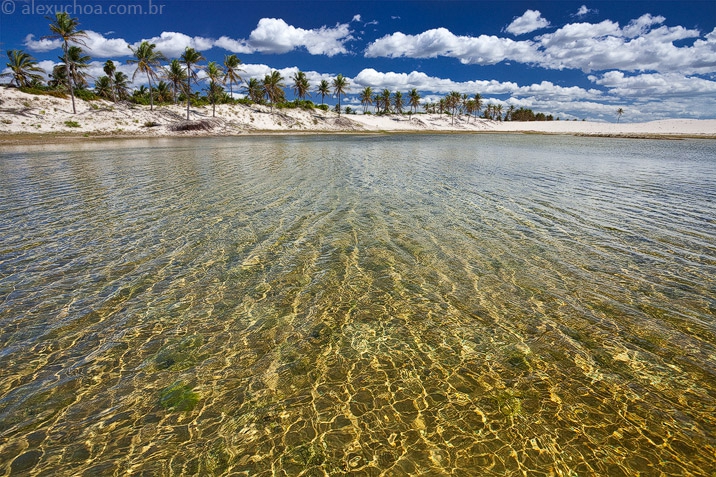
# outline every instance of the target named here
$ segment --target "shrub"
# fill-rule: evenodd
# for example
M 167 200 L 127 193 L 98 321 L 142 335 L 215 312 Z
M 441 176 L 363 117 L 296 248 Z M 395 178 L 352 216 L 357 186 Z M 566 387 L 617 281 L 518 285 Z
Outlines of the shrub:
M 44 87 L 22 87 L 18 89 L 23 92 L 28 94 L 41 95 L 47 95 L 63 99 L 69 98 L 67 94 L 61 91 L 49 89 Z
M 65 126 L 73 128 L 77 128 L 81 127 L 79 123 L 75 121 L 71 121 L 71 120 L 69 121 L 65 121 Z
M 75 91 L 75 96 L 79 99 L 85 100 L 86 101 L 90 101 L 99 99 L 99 97 L 91 91 L 86 89 L 78 89 L 76 90 Z
M 155 127 L 159 126 L 160 124 L 154 121 L 146 121 L 143 126 L 148 128 Z
M 327 112 L 329 110 L 329 106 L 325 104 L 321 104 L 323 105 L 317 105 L 316 107 L 321 110 L 325 112 Z

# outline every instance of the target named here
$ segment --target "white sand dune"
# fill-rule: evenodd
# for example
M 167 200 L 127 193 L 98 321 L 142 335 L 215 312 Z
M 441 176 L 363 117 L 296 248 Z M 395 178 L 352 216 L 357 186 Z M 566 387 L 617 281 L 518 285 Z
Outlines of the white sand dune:
M 259 105 L 217 105 L 215 120 L 210 106 L 191 109 L 191 120 L 207 120 L 207 130 L 175 132 L 172 128 L 187 118 L 185 105 L 158 106 L 151 112 L 149 107 L 123 103 L 116 104 L 102 100 L 89 102 L 77 99 L 77 114 L 72 114 L 71 100 L 42 95 L 30 95 L 8 87 L 0 87 L 0 138 L 26 137 L 30 134 L 55 137 L 73 136 L 132 136 L 236 135 L 253 133 L 340 132 L 473 132 L 567 134 L 634 137 L 695 137 L 716 138 L 716 120 L 663 120 L 645 123 L 602 123 L 583 121 L 523 122 L 501 122 L 463 117 L 453 119 L 447 115 L 430 114 L 377 116 L 373 115 L 343 115 L 319 110 L 275 109 Z

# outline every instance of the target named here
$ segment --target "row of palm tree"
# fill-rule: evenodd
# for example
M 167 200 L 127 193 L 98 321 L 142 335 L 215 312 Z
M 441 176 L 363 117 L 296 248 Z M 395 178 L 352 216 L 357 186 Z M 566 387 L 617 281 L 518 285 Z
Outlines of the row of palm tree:
M 371 87 L 366 87 L 359 93 L 358 98 L 363 108 L 363 112 L 366 113 L 371 105 L 375 106 L 376 113 L 382 113 L 386 114 L 393 111 L 401 115 L 406 103 L 402 92 L 398 91 L 391 93 L 390 89 L 384 89 L 379 93 L 374 94 Z M 408 104 L 410 113 L 417 112 L 420 105 L 420 101 L 421 97 L 416 88 L 413 88 L 408 95 Z
M 202 53 L 188 46 L 179 58 L 168 60 L 152 42 L 144 41 L 135 48 L 130 47 L 133 57 L 126 62 L 136 66 L 132 81 L 139 75 L 145 76 L 149 87 L 139 87 L 132 96 L 136 99 L 148 98 L 151 111 L 157 98 L 158 102 L 169 102 L 169 96 L 176 105 L 182 95 L 186 101 L 187 121 L 190 117 L 190 104 L 193 97 L 192 86 L 200 83 L 198 71 L 203 69 L 208 82 L 206 98 L 211 104 L 214 117 L 216 103 L 234 100 L 234 85 L 241 84 L 241 60 L 235 55 L 226 55 L 223 64 L 211 61 L 204 67 L 199 65 L 205 58 Z M 62 41 L 63 56 L 59 57 L 61 63 L 54 67 L 48 86 L 68 89 L 72 101 L 73 113 L 76 113 L 75 90 L 86 88 L 88 84 L 86 71 L 89 66 L 90 58 L 82 49 L 88 36 L 84 30 L 77 29 L 80 23 L 65 12 L 57 12 L 49 27 L 52 34 L 44 38 Z M 372 105 L 378 114 L 402 113 L 407 104 L 410 114 L 417 113 L 422 98 L 415 87 L 405 97 L 401 91 L 392 92 L 387 89 L 374 93 L 371 87 L 366 87 L 357 95 L 365 114 Z M 484 105 L 479 93 L 473 97 L 453 91 L 435 103 L 428 102 L 422 105 L 426 112 L 451 114 L 453 123 L 460 114 L 477 118 Z M 243 87 L 249 100 L 258 104 L 267 99 L 273 113 L 274 105 L 285 102 L 285 83 L 281 74 L 274 69 L 261 80 L 250 78 Z M 118 70 L 114 61 L 107 60 L 103 68 L 105 75 L 95 80 L 95 94 L 115 102 L 127 99 L 129 95 L 129 77 Z M 1 76 L 10 76 L 17 87 L 26 87 L 41 82 L 41 70 L 32 56 L 19 50 L 9 50 L 8 54 L 10 71 Z M 341 113 L 341 97 L 346 95 L 349 85 L 348 79 L 339 73 L 331 83 L 322 79 L 316 90 L 321 97 L 321 106 L 326 96 L 333 95 L 338 99 L 336 110 Z M 311 95 L 311 88 L 306 73 L 298 70 L 291 79 L 294 95 L 301 102 Z M 503 120 L 502 105 L 489 104 L 484 110 L 484 119 Z M 516 111 L 511 105 L 504 118 L 509 121 Z M 224 90 L 228 84 L 229 94 Z

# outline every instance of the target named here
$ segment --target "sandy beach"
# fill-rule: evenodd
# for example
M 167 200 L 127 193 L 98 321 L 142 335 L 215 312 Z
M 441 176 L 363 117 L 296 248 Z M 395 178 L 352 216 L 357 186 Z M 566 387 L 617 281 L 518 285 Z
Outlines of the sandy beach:
M 644 138 L 682 138 L 691 137 L 716 139 L 716 120 L 699 120 L 677 119 L 638 123 L 612 123 L 581 121 L 521 122 L 500 122 L 464 116 L 454 118 L 445 114 L 387 115 L 383 116 L 355 114 L 340 116 L 333 111 L 270 108 L 262 105 L 217 105 L 215 118 L 210 106 L 191 109 L 191 121 L 202 121 L 202 129 L 176 132 L 176 126 L 187 120 L 185 105 L 161 105 L 151 111 L 149 107 L 128 103 L 114 103 L 102 100 L 92 101 L 77 100 L 78 114 L 72 114 L 70 100 L 44 95 L 26 94 L 14 88 L 1 87 L 0 92 L 0 143 L 17 144 L 89 137 L 147 137 L 260 134 L 269 133 L 377 133 L 381 132 L 512 133 L 564 134 Z

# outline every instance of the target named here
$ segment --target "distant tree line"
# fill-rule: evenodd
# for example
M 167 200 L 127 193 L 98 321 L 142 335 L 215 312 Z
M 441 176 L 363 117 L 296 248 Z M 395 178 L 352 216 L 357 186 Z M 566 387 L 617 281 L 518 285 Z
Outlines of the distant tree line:
M 336 111 L 341 114 L 341 97 L 346 95 L 349 85 L 348 79 L 339 73 L 332 81 L 322 80 L 314 92 L 322 97 L 320 106 L 305 98 L 311 97 L 311 87 L 305 73 L 298 70 L 291 79 L 295 100 L 288 103 L 285 97 L 285 78 L 277 71 L 272 71 L 261 80 L 255 78 L 243 79 L 240 75 L 242 61 L 235 55 L 226 55 L 222 64 L 212 61 L 204 65 L 199 64 L 206 60 L 201 52 L 188 46 L 179 58 L 167 59 L 152 43 L 144 41 L 135 48 L 130 47 L 133 57 L 126 62 L 136 66 L 132 81 L 139 75 L 146 78 L 148 86 L 141 85 L 130 92 L 130 77 L 118 70 L 115 61 L 107 60 L 103 67 L 104 75 L 94 79 L 94 89 L 89 88 L 89 76 L 87 72 L 91 59 L 82 48 L 88 35 L 84 30 L 77 29 L 80 23 L 65 12 L 57 12 L 49 27 L 51 34 L 44 38 L 62 41 L 63 53 L 45 85 L 37 61 L 30 55 L 20 50 L 7 50 L 9 72 L 1 75 L 11 78 L 11 83 L 28 92 L 65 97 L 70 94 L 75 114 L 75 97 L 87 100 L 102 98 L 113 102 L 126 101 L 148 105 L 186 103 L 187 119 L 190 115 L 190 106 L 212 105 L 214 116 L 216 104 L 262 104 L 280 108 L 317 108 L 328 110 L 324 102 L 326 96 L 337 97 Z M 406 95 L 399 91 L 391 92 L 388 88 L 375 93 L 371 87 L 366 87 L 357 95 L 365 114 L 405 114 L 417 114 L 421 107 L 425 113 L 450 114 L 453 122 L 463 116 L 469 121 L 471 117 L 500 121 L 551 121 L 554 117 L 528 109 L 511 106 L 504 112 L 501 104 L 483 106 L 483 99 L 479 93 L 472 96 L 453 91 L 436 102 L 421 102 L 421 96 L 415 87 Z M 234 86 L 239 86 L 245 94 L 241 99 L 234 98 Z M 193 89 L 201 80 L 207 85 L 200 92 Z M 200 81 L 198 73 L 199 69 L 206 73 Z M 346 112 L 351 113 L 356 111 L 348 105 Z

